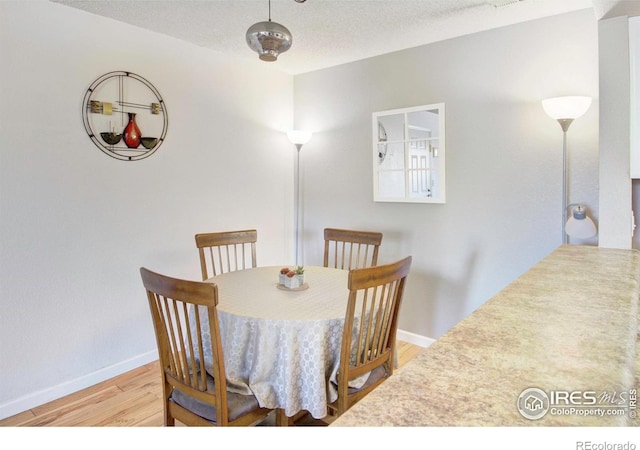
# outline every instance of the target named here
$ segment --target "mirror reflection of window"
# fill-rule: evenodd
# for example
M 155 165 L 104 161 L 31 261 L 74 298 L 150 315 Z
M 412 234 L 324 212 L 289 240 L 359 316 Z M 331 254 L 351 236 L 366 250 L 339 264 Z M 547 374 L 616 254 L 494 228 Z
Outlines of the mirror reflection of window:
M 382 202 L 402 202 L 445 203 L 444 113 L 444 104 L 436 104 L 409 108 L 373 113 L 374 147 L 374 200 Z

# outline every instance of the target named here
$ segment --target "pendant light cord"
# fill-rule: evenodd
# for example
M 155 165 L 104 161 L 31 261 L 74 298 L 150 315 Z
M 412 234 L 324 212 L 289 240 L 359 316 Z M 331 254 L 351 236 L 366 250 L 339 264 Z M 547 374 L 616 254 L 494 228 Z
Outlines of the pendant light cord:
M 268 3 L 268 14 L 269 18 L 268 21 L 271 22 L 271 0 L 269 0 Z M 307 0 L 294 0 L 298 3 L 303 3 Z

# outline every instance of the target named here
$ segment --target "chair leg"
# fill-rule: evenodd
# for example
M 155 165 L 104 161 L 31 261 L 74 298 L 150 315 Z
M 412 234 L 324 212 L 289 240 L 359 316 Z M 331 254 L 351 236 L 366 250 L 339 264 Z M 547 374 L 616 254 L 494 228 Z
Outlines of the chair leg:
M 289 424 L 290 426 L 294 426 L 301 420 L 309 415 L 310 415 L 308 411 L 304 410 L 301 410 L 292 417 L 289 417 Z
M 277 408 L 276 411 L 276 426 L 289 426 L 289 418 L 286 414 L 284 410 L 285 409 Z

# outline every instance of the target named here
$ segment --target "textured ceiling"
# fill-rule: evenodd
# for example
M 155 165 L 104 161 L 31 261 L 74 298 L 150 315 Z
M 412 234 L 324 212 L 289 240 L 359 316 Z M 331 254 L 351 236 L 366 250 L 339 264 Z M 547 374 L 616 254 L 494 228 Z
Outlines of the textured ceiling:
M 245 32 L 252 24 L 268 19 L 269 0 L 50 0 L 59 3 L 178 38 L 212 50 L 253 60 L 257 64 L 271 64 L 288 73 L 298 74 L 463 35 L 586 8 L 593 8 L 599 3 L 607 3 L 611 0 L 315 0 L 298 3 L 293 0 L 271 0 L 271 19 L 288 27 L 293 36 L 293 46 L 274 63 L 261 62 L 245 43 Z

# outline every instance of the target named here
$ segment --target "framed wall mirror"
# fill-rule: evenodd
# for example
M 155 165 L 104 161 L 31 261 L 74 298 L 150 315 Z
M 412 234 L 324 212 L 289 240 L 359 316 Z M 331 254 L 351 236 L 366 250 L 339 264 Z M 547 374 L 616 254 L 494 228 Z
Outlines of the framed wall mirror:
M 442 103 L 372 113 L 373 151 L 373 174 L 374 202 L 445 203 L 445 107 Z

